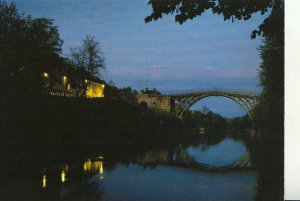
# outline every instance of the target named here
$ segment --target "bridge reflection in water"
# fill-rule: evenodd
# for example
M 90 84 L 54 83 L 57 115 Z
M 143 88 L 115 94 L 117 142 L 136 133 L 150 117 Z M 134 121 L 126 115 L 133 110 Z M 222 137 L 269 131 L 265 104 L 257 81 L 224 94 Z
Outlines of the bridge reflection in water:
M 243 142 L 234 140 L 229 138 L 207 139 L 202 143 L 182 144 L 175 147 L 163 147 L 146 151 L 136 155 L 127 162 L 114 161 L 116 151 L 114 154 L 105 153 L 105 158 L 103 156 L 86 159 L 80 165 L 72 164 L 62 166 L 53 174 L 45 172 L 42 176 L 42 183 L 40 187 L 46 196 L 53 193 L 53 191 L 59 192 L 59 200 L 66 200 L 156 200 L 196 200 L 208 198 L 210 200 L 237 200 L 243 196 L 243 200 L 253 200 L 257 186 L 255 171 L 242 171 L 252 169 L 249 152 Z M 56 180 L 57 187 L 54 187 L 53 180 Z M 60 178 L 56 177 L 60 173 Z
M 199 154 L 205 152 L 205 150 L 201 150 L 200 148 L 196 148 L 197 153 L 194 155 L 190 154 L 189 148 L 184 148 L 181 144 L 176 148 L 174 152 L 170 152 L 169 150 L 161 151 L 159 153 L 155 153 L 151 151 L 147 152 L 144 157 L 137 157 L 137 163 L 146 166 L 155 166 L 159 164 L 168 166 L 189 168 L 201 171 L 220 171 L 249 170 L 254 169 L 251 162 L 251 157 L 250 153 L 245 146 L 241 144 L 246 150 L 236 156 L 233 156 L 229 162 L 224 164 L 218 164 L 218 157 L 220 161 L 224 157 L 226 161 L 229 158 L 225 155 L 230 154 L 230 150 L 218 154 L 220 155 L 214 157 L 214 156 L 210 155 L 210 161 L 206 162 L 201 162 L 201 158 L 199 161 Z
M 253 169 L 251 162 L 251 158 L 250 153 L 243 144 L 244 143 L 234 141 L 230 139 L 225 139 L 217 144 L 210 146 L 194 146 L 184 147 L 180 144 L 173 150 L 165 149 L 167 150 L 152 151 L 148 151 L 142 156 L 138 156 L 131 162 L 141 165 L 145 167 L 156 167 L 157 165 L 161 165 L 181 168 L 190 169 L 201 171 L 216 171 L 214 172 L 222 171 L 249 170 Z M 90 178 L 87 182 L 90 183 L 98 179 L 103 180 L 104 178 L 104 156 L 100 156 L 92 160 L 89 158 L 83 162 L 82 171 L 89 175 L 98 175 Z M 225 146 L 229 143 L 235 150 L 239 149 L 239 153 L 235 154 L 230 158 L 228 158 L 228 154 L 230 155 L 231 150 L 226 151 L 218 150 L 218 154 L 213 156 L 210 152 L 208 155 L 209 160 L 205 162 L 205 152 L 216 147 Z M 60 174 L 60 180 L 61 184 L 66 183 L 69 170 L 69 165 L 65 165 L 61 167 Z M 42 176 L 42 188 L 47 188 L 47 176 L 46 171 Z M 225 165 L 224 163 L 220 165 L 220 161 L 225 161 Z

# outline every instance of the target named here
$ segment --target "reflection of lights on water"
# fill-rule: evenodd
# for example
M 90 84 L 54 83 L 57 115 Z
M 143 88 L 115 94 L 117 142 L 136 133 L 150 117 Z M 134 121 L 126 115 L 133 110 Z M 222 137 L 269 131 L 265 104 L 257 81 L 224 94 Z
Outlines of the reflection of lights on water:
M 46 183 L 47 179 L 46 181 L 46 175 L 43 175 L 42 178 L 42 188 L 46 188 Z
M 91 167 L 91 160 L 89 159 L 85 162 L 84 163 L 84 171 L 90 171 Z
M 88 160 L 84 162 L 83 167 L 84 171 L 93 172 L 97 172 L 101 175 L 100 176 L 101 181 L 103 178 L 104 168 L 104 164 L 102 160 L 105 158 L 101 156 L 97 158 L 99 159 L 103 159 L 101 160 L 95 161 L 91 161 L 91 159 L 88 159 Z
M 61 175 L 61 181 L 63 184 L 66 180 L 66 174 L 64 170 L 62 170 Z
M 67 179 L 66 180 L 67 176 L 67 173 L 69 169 L 68 165 L 66 163 L 66 165 L 62 167 L 61 174 L 61 182 L 64 183 Z
M 99 173 L 102 174 L 103 174 L 104 170 L 103 169 L 103 162 L 101 160 L 100 165 Z

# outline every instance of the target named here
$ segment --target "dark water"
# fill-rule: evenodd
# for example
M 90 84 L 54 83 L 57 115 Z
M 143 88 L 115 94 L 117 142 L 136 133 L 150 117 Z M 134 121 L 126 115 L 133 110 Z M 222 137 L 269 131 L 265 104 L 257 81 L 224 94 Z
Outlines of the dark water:
M 133 154 L 126 156 L 127 150 L 122 155 L 122 151 L 106 150 L 106 155 L 101 153 L 85 158 L 66 163 L 60 164 L 55 163 L 39 168 L 29 177 L 24 177 L 27 179 L 7 178 L 1 180 L 1 191 L 0 200 L 90 200 L 117 201 L 121 200 L 138 201 L 163 201 L 167 200 L 190 201 L 197 200 L 218 201 L 222 200 L 227 201 L 247 201 L 254 200 L 258 186 L 257 177 L 257 172 L 252 169 L 251 159 L 247 148 L 243 141 L 227 137 L 213 143 L 202 140 L 197 143 L 191 143 L 179 144 L 173 147 L 167 146 L 161 146 L 157 149 L 148 150 L 141 153 Z M 17 167 L 18 171 L 22 171 L 22 167 Z

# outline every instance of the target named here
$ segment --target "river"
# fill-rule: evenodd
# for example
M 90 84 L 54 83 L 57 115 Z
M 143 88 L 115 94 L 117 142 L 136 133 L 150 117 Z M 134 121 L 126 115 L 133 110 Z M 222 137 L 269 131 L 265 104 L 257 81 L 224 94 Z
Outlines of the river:
M 178 201 L 222 201 L 250 201 L 255 199 L 258 186 L 258 174 L 252 164 L 249 150 L 243 140 L 233 138 L 228 135 L 219 139 L 199 137 L 199 141 L 186 142 L 182 144 L 160 146 L 156 148 L 146 149 L 137 153 L 136 149 L 131 149 L 131 145 L 124 146 L 118 145 L 110 145 L 110 147 L 95 149 L 90 156 L 80 157 L 70 160 L 62 158 L 59 162 L 47 163 L 42 167 L 36 167 L 34 173 L 27 177 L 10 177 L 6 175 L 5 179 L 1 179 L 1 194 L 0 200 L 72 200 L 80 201 L 87 200 L 94 201 L 98 200 L 109 201 L 163 201 L 167 200 Z M 15 167 L 16 171 L 22 172 L 22 167 Z

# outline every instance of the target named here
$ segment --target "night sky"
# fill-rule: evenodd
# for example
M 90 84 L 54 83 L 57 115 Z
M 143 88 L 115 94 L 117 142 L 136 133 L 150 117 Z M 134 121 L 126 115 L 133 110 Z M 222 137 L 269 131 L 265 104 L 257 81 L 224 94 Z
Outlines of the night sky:
M 44 17 L 54 19 L 64 43 L 63 48 L 63 56 L 68 56 L 70 47 L 75 47 L 80 45 L 83 38 L 87 35 L 93 36 L 99 41 L 106 60 L 107 71 L 103 74 L 105 80 L 115 82 L 117 87 L 123 87 L 130 86 L 136 90 L 140 90 L 146 87 L 155 88 L 162 92 L 166 91 L 220 87 L 224 89 L 239 90 L 254 92 L 260 92 L 258 73 L 260 61 L 258 48 L 261 41 L 260 37 L 254 40 L 250 40 L 250 34 L 263 20 L 267 16 L 255 15 L 248 21 L 228 21 L 224 22 L 222 16 L 212 15 L 210 11 L 199 17 L 182 25 L 175 23 L 174 16 L 166 16 L 161 20 L 144 24 L 144 18 L 150 14 L 152 9 L 147 0 L 22 0 L 14 0 L 20 11 L 35 17 Z M 196 110 L 204 104 L 213 111 L 217 112 L 226 117 L 240 116 L 245 114 L 244 110 L 236 103 L 229 99 L 217 97 L 211 97 L 200 101 L 192 107 Z

